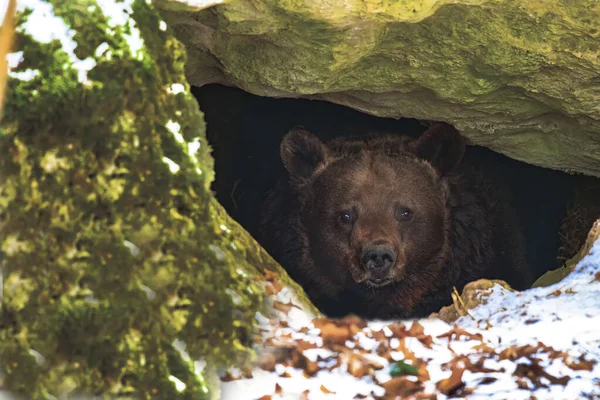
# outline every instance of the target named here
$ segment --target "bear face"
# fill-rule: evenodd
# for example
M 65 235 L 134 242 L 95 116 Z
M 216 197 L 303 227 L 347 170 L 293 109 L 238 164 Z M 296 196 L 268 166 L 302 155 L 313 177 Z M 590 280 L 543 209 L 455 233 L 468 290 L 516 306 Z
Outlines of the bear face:
M 259 241 L 305 290 L 317 307 L 330 316 L 339 316 L 352 313 L 371 318 L 410 317 L 426 315 L 451 302 L 450 294 L 454 286 L 459 290 L 468 282 L 479 278 L 502 279 L 518 276 L 524 282 L 530 279 L 524 271 L 519 237 L 511 210 L 502 203 L 501 193 L 463 160 L 466 145 L 463 137 L 449 125 L 438 125 L 416 139 L 401 135 L 379 135 L 358 139 L 338 139 L 325 144 L 304 129 L 296 128 L 286 135 L 281 144 L 281 158 L 288 175 L 287 179 L 268 195 L 262 208 Z
M 363 152 L 354 155 L 335 158 L 328 156 L 315 175 L 305 183 L 296 186 L 297 193 L 305 196 L 301 219 L 306 230 L 313 260 L 332 281 L 340 285 L 363 284 L 373 288 L 381 287 L 401 280 L 405 274 L 428 262 L 440 252 L 444 243 L 444 231 L 447 191 L 432 166 L 408 154 L 390 156 L 376 152 Z

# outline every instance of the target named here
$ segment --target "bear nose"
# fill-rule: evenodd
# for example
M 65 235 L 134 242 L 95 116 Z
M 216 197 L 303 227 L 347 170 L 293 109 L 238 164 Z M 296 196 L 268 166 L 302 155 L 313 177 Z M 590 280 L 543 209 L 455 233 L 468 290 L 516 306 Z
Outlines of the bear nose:
M 381 273 L 387 272 L 388 269 L 393 265 L 396 260 L 396 253 L 390 245 L 386 244 L 377 244 L 373 245 L 369 245 L 363 250 L 361 259 L 363 266 L 367 269 Z

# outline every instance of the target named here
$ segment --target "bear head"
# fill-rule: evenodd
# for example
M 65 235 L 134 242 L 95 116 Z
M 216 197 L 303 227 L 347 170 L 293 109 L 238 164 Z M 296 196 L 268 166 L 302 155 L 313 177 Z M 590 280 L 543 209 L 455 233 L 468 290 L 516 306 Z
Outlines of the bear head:
M 447 233 L 450 216 L 448 180 L 452 178 L 463 157 L 465 150 L 465 140 L 455 129 L 447 125 L 439 125 L 430 129 L 417 139 L 399 135 L 389 135 L 374 139 L 356 140 L 343 139 L 326 143 L 302 128 L 295 128 L 286 135 L 281 144 L 281 157 L 289 176 L 290 186 L 298 205 L 298 216 L 306 235 L 309 255 L 316 269 L 336 286 L 345 287 L 358 285 L 370 290 L 403 281 L 410 281 L 411 275 L 428 276 L 428 269 L 442 268 L 440 261 L 448 246 Z M 437 275 L 431 271 L 432 280 Z

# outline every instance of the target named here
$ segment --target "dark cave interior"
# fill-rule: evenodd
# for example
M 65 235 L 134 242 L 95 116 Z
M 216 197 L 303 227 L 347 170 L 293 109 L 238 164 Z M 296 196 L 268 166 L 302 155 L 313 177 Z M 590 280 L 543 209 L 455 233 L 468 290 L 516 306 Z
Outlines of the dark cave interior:
M 294 126 L 301 125 L 325 140 L 344 135 L 359 135 L 374 131 L 387 132 L 398 132 L 418 137 L 427 127 L 415 119 L 397 119 L 374 117 L 346 107 L 323 101 L 299 99 L 271 98 L 256 96 L 238 89 L 216 84 L 193 88 L 192 92 L 205 116 L 208 140 L 213 149 L 216 177 L 212 188 L 218 200 L 232 217 L 252 234 L 256 233 L 258 215 L 263 195 L 286 173 L 278 154 L 281 138 Z M 525 238 L 528 262 L 535 277 L 560 266 L 561 261 L 574 255 L 594 220 L 583 218 L 575 232 L 567 232 L 570 243 L 566 246 L 560 240 L 566 236 L 561 230 L 568 208 L 572 204 L 576 191 L 584 187 L 599 186 L 598 179 L 538 167 L 515 160 L 479 146 L 468 146 L 469 156 L 491 165 L 505 177 L 516 205 Z

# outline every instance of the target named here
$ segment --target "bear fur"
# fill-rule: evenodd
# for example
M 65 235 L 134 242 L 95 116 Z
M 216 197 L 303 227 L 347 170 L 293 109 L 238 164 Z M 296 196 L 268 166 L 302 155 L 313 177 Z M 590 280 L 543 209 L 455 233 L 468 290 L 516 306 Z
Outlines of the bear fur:
M 288 176 L 267 194 L 261 208 L 258 240 L 304 289 L 313 303 L 326 315 L 336 317 L 353 314 L 372 319 L 424 317 L 450 303 L 453 286 L 460 291 L 466 283 L 482 278 L 506 280 L 514 289 L 524 289 L 533 282 L 526 264 L 521 232 L 507 191 L 502 188 L 501 181 L 485 174 L 485 170 L 468 161 L 465 139 L 451 126 L 439 123 L 417 138 L 401 135 L 383 134 L 351 139 L 341 138 L 325 143 L 303 128 L 295 128 L 284 137 L 279 151 Z

